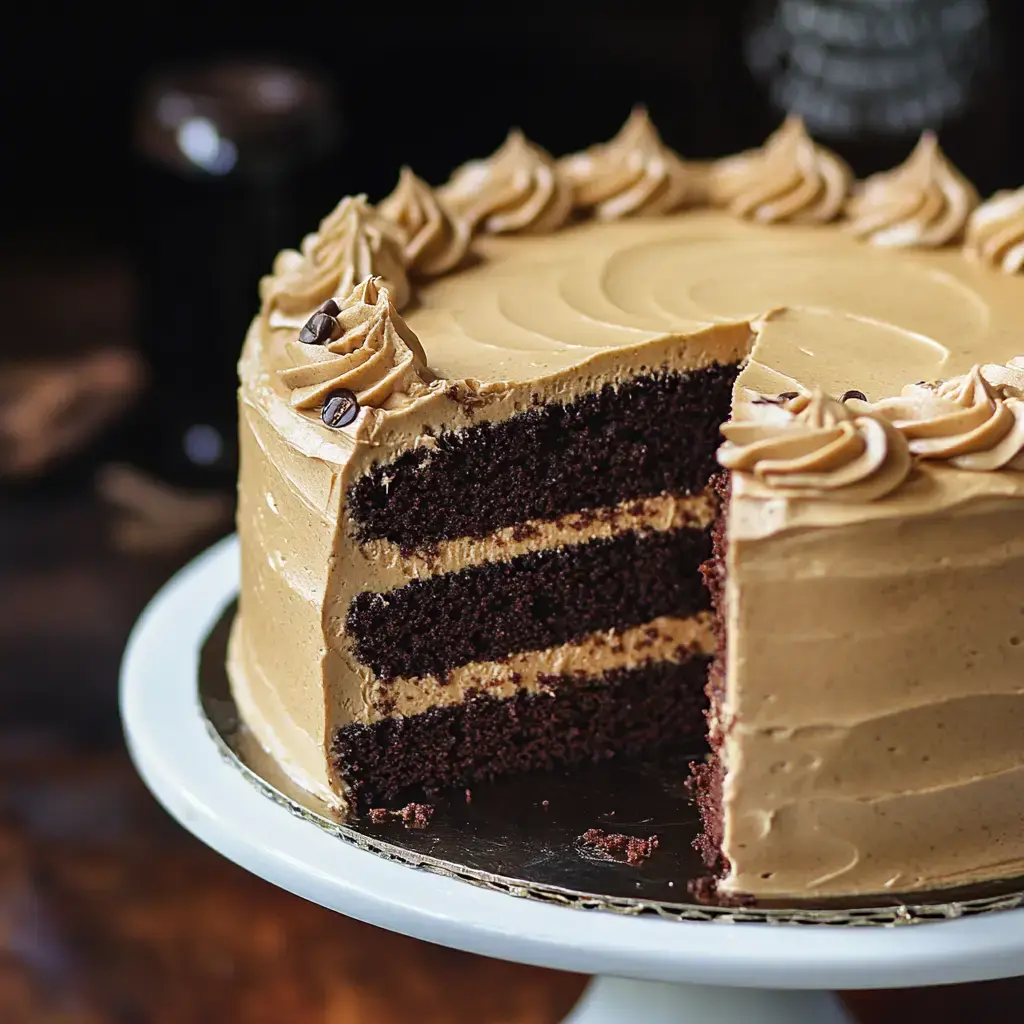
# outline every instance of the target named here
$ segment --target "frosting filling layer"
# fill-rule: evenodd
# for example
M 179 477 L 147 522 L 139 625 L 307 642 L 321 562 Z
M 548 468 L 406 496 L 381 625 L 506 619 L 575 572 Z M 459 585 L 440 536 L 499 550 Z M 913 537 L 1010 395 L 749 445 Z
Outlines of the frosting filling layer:
M 611 629 L 593 633 L 581 639 L 539 651 L 522 653 L 494 662 L 473 662 L 452 670 L 444 677 L 430 676 L 405 677 L 371 683 L 371 701 L 382 715 L 411 715 L 436 707 L 456 703 L 481 693 L 494 697 L 512 697 L 519 691 L 551 691 L 550 680 L 567 677 L 582 678 L 612 671 L 631 670 L 650 662 L 663 661 L 682 662 L 694 656 L 706 656 L 714 650 L 710 613 L 705 611 L 686 618 L 663 616 L 646 623 L 621 630 Z

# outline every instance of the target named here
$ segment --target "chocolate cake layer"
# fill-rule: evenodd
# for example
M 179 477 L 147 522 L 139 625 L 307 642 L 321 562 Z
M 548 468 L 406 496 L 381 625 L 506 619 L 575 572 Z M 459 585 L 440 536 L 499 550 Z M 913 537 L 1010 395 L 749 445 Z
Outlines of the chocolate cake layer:
M 348 508 L 360 540 L 386 539 L 409 551 L 459 537 L 483 537 L 500 528 L 528 520 L 553 519 L 571 512 L 613 505 L 624 500 L 661 494 L 700 492 L 717 466 L 714 453 L 719 443 L 719 426 L 730 414 L 732 388 L 739 366 L 713 366 L 695 371 L 644 376 L 616 385 L 610 384 L 569 404 L 547 404 L 496 423 L 483 423 L 455 432 L 441 432 L 435 447 L 408 452 L 359 479 L 348 492 Z
M 438 707 L 410 717 L 387 718 L 372 725 L 350 725 L 339 730 L 332 745 L 331 764 L 349 787 L 360 812 L 376 806 L 401 805 L 413 799 L 432 796 L 449 787 L 469 785 L 506 774 L 619 756 L 654 756 L 669 750 L 682 753 L 704 749 L 704 681 L 708 660 L 704 655 L 683 662 L 657 661 L 629 670 L 616 670 L 583 682 L 570 676 L 547 677 L 553 692 L 520 693 L 504 700 L 479 694 L 460 704 Z
M 443 675 L 448 670 L 473 661 L 494 661 L 520 651 L 541 650 L 600 630 L 623 629 L 663 616 L 685 617 L 708 607 L 708 595 L 697 570 L 711 554 L 710 530 L 687 527 L 663 532 L 633 533 L 520 555 L 508 561 L 483 563 L 455 572 L 412 581 L 387 593 L 362 592 L 351 601 L 346 629 L 354 641 L 355 655 L 383 680 L 400 676 Z

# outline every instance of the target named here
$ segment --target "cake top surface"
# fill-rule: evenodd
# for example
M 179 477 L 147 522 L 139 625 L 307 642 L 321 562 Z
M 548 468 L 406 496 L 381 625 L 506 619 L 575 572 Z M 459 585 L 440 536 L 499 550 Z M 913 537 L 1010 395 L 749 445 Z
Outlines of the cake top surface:
M 935 460 L 922 507 L 971 495 L 1024 493 L 1018 471 L 982 482 L 978 469 L 1017 469 L 1024 440 L 1023 374 L 1015 369 L 1012 390 L 949 386 L 890 427 L 902 390 L 1003 368 L 1024 351 L 1017 325 L 1024 316 L 1024 215 L 1020 193 L 999 193 L 984 203 L 927 132 L 902 164 L 857 183 L 846 163 L 810 138 L 798 118 L 789 118 L 761 147 L 710 163 L 688 162 L 665 145 L 642 109 L 637 109 L 613 140 L 557 160 L 515 130 L 488 159 L 469 161 L 435 190 L 404 167 L 394 193 L 375 207 L 363 196 L 345 197 L 296 251 L 284 251 L 261 286 L 263 309 L 249 334 L 241 362 L 243 396 L 271 418 L 293 449 L 351 469 L 425 443 L 439 430 L 504 415 L 642 374 L 743 361 L 736 399 L 785 394 L 856 395 L 872 406 L 846 418 L 819 400 L 808 413 L 769 424 L 766 452 L 801 450 L 785 472 L 760 466 L 760 441 L 740 458 L 734 493 L 784 501 L 790 526 L 804 513 L 817 522 L 825 505 L 865 505 L 899 488 L 901 505 L 913 499 L 921 460 Z M 966 394 L 977 430 L 931 448 L 915 439 L 915 417 L 953 431 Z M 935 495 L 942 470 L 973 472 Z M 854 514 L 848 508 L 827 511 L 828 522 Z M 816 459 L 829 473 L 807 477 Z M 825 498 L 811 513 L 804 498 Z
M 977 362 L 1006 362 L 1023 349 L 1017 323 L 1024 315 L 1024 283 L 964 258 L 959 249 L 888 250 L 866 246 L 834 226 L 763 225 L 736 219 L 718 210 L 688 210 L 666 217 L 583 223 L 546 236 L 480 237 L 474 245 L 481 262 L 460 273 L 428 282 L 418 293 L 419 302 L 404 315 L 423 343 L 431 369 L 441 377 L 528 382 L 578 366 L 602 349 L 631 347 L 659 337 L 690 334 L 715 324 L 755 321 L 761 335 L 744 385 L 775 393 L 798 384 L 836 394 L 855 388 L 874 398 L 897 393 L 905 384 L 960 374 Z

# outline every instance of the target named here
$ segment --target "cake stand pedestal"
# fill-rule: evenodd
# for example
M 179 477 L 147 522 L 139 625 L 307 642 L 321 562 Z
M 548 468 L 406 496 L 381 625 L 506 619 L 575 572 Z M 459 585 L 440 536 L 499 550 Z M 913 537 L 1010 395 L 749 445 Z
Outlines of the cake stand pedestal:
M 1024 974 L 1024 909 L 1008 910 L 944 921 L 892 927 L 767 924 L 664 920 L 654 916 L 579 910 L 509 895 L 395 862 L 348 844 L 265 796 L 226 758 L 211 735 L 197 697 L 198 656 L 206 637 L 237 591 L 237 544 L 232 537 L 213 547 L 166 586 L 141 617 L 130 639 L 122 671 L 121 708 L 128 746 L 141 777 L 169 812 L 185 827 L 217 851 L 266 880 L 318 904 L 385 929 L 482 955 L 596 976 L 567 1020 L 572 1024 L 604 1024 L 638 1019 L 650 1024 L 722 1021 L 770 1024 L 839 1023 L 848 1019 L 831 990 L 917 986 L 996 979 Z

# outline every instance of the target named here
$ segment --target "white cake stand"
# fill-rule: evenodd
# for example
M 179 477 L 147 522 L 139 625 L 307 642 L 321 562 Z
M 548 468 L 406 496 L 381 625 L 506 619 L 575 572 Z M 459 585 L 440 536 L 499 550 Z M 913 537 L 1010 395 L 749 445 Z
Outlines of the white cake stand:
M 566 908 L 514 897 L 399 864 L 347 844 L 267 798 L 225 759 L 209 734 L 197 700 L 197 671 L 202 643 L 238 589 L 237 540 L 227 537 L 182 571 L 158 594 L 138 622 L 128 645 L 121 679 L 121 708 L 129 749 L 142 778 L 170 813 L 201 840 L 258 876 L 318 904 L 389 930 L 491 957 L 596 975 L 568 1019 L 571 1024 L 598 1024 L 636 1020 L 651 1024 L 706 1021 L 788 1024 L 847 1020 L 832 989 L 907 987 L 994 979 L 1024 974 L 1024 910 L 1009 910 L 953 920 L 894 927 L 685 922 Z

